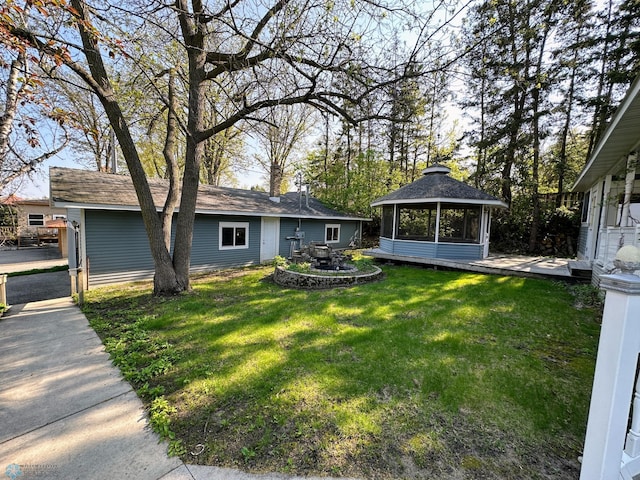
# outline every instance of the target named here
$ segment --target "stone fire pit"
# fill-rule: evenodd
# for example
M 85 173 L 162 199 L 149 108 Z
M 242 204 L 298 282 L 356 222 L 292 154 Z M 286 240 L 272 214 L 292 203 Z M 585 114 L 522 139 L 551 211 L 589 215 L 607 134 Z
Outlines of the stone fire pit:
M 285 267 L 277 266 L 274 271 L 273 280 L 277 284 L 285 287 L 307 289 L 323 289 L 350 286 L 366 283 L 378 280 L 383 276 L 381 269 L 375 266 L 373 272 L 360 272 L 355 268 L 351 270 L 333 271 L 329 273 L 304 273 L 287 270 Z

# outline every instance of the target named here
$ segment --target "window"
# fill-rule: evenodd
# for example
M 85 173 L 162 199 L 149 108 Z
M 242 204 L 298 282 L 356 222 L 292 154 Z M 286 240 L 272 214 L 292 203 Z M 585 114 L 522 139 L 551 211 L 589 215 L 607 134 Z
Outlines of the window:
M 584 223 L 588 222 L 589 218 L 590 198 L 590 192 L 587 192 L 584 197 L 583 199 L 581 213 L 581 222 Z
M 53 218 L 53 220 L 59 219 L 66 220 L 66 215 L 58 214 L 54 214 L 52 218 Z
M 45 226 L 44 214 L 40 214 L 30 213 L 28 215 L 28 226 L 33 227 L 40 227 Z
M 340 238 L 340 224 L 326 224 L 325 227 L 325 243 L 335 243 L 339 242 Z
M 248 248 L 249 224 L 248 222 L 220 222 L 219 227 L 219 249 L 244 249 Z

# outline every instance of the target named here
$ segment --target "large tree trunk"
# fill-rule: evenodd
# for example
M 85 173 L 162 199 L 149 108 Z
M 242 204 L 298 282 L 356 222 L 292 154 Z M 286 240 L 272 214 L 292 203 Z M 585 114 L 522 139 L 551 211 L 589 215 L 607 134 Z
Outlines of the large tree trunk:
M 183 178 L 179 213 L 177 217 L 173 259 L 177 283 L 185 290 L 189 290 L 189 275 L 195 213 L 199 182 L 201 164 L 204 152 L 205 140 L 202 134 L 204 125 L 205 77 L 206 52 L 204 46 L 204 26 L 196 23 L 195 19 L 201 19 L 202 5 L 198 2 L 194 2 L 194 8 L 200 9 L 190 14 L 185 2 L 181 0 L 177 0 L 178 14 L 183 35 L 187 49 L 189 65 L 189 105 L 186 138 L 185 164 Z
M 148 182 L 133 139 L 122 111 L 116 99 L 94 37 L 84 26 L 91 24 L 83 0 L 72 0 L 71 4 L 83 21 L 78 23 L 78 27 L 82 40 L 85 53 L 92 77 L 95 82 L 94 90 L 102 104 L 119 143 L 129 170 L 138 200 L 149 241 L 150 249 L 155 268 L 154 283 L 154 294 L 159 295 L 169 295 L 179 293 L 184 288 L 178 281 L 168 250 L 165 245 L 160 218 L 157 213 Z

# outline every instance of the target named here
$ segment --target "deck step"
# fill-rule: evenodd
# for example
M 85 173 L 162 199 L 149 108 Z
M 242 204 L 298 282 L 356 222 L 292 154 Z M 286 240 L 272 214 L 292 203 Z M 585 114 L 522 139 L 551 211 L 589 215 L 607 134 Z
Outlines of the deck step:
M 592 267 L 590 262 L 586 261 L 582 261 L 570 260 L 568 263 L 569 270 L 572 277 L 585 278 L 590 278 L 592 274 Z

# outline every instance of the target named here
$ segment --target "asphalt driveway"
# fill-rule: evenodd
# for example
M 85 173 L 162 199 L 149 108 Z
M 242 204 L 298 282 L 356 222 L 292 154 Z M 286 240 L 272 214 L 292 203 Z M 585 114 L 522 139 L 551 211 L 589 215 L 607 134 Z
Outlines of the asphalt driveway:
M 71 296 L 70 278 L 67 270 L 51 272 L 12 276 L 7 279 L 7 304 L 14 305 Z M 14 274 L 18 272 L 28 272 L 34 270 L 43 270 L 66 265 L 66 259 L 63 259 L 56 245 L 36 248 L 12 249 L 0 249 L 0 273 Z
M 71 295 L 71 285 L 68 271 L 51 272 L 8 277 L 7 282 L 7 301 L 9 305 L 14 305 L 58 298 L 67 297 Z

